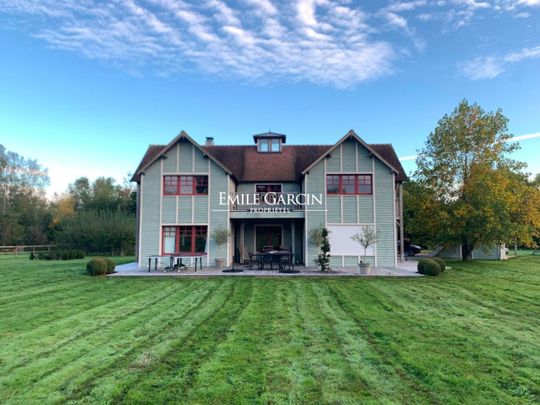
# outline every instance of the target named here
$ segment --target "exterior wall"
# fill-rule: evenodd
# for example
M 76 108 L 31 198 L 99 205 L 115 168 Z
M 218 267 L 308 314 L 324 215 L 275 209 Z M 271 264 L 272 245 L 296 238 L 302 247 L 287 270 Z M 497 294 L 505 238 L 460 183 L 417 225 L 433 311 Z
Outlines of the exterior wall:
M 438 253 L 441 258 L 448 259 L 461 259 L 461 247 L 459 246 L 449 246 L 451 247 L 446 247 Z
M 326 221 L 326 216 L 324 211 L 312 211 L 306 210 L 305 215 L 305 226 L 304 241 L 305 247 L 304 251 L 305 258 L 304 262 L 306 266 L 314 266 L 315 262 L 314 261 L 319 253 L 319 247 L 312 243 L 309 236 L 311 231 L 314 229 L 325 225 Z M 305 193 L 322 194 L 323 198 L 323 207 L 326 207 L 326 197 L 325 166 L 327 159 L 324 159 L 316 165 L 305 175 L 303 185 Z
M 482 248 L 474 249 L 471 254 L 471 259 L 492 260 L 503 260 L 507 259 L 506 250 L 505 245 L 494 245 L 486 248 Z M 453 246 L 451 247 L 447 247 L 440 252 L 439 255 L 441 258 L 450 259 L 462 259 L 461 250 L 461 246 Z
M 254 193 L 256 183 L 243 183 L 236 185 L 228 174 L 216 163 L 203 155 L 199 149 L 187 141 L 182 140 L 166 153 L 163 159 L 157 161 L 142 175 L 139 189 L 140 203 L 140 214 L 138 262 L 141 267 L 146 265 L 148 256 L 161 254 L 161 233 L 163 225 L 208 225 L 208 230 L 206 266 L 213 266 L 215 258 L 223 258 L 230 264 L 233 257 L 234 245 L 238 246 L 242 243 L 249 251 L 253 250 L 255 241 L 255 224 L 284 223 L 283 244 L 294 248 L 296 260 L 313 267 L 320 248 L 311 243 L 309 236 L 312 230 L 321 226 L 346 227 L 365 225 L 375 225 L 379 233 L 379 239 L 373 253 L 367 258 L 375 266 L 396 266 L 396 244 L 394 175 L 387 166 L 371 155 L 367 149 L 354 140 L 346 140 L 332 152 L 331 157 L 323 159 L 306 174 L 302 183 L 283 183 L 283 192 L 302 192 L 322 195 L 325 210 L 307 210 L 302 214 L 305 219 L 295 219 L 295 231 L 293 235 L 291 218 L 276 218 L 246 220 L 234 219 L 234 235 L 229 244 L 217 246 L 211 237 L 217 227 L 233 228 L 227 207 L 219 204 L 219 192 Z M 373 175 L 373 196 L 326 196 L 326 173 L 365 173 Z M 207 196 L 162 196 L 162 177 L 167 174 L 207 174 L 209 178 L 209 192 Z M 336 255 L 331 258 L 331 266 L 356 266 L 362 253 L 358 245 L 358 252 Z M 244 220 L 243 243 L 240 239 L 240 227 Z
M 397 265 L 397 243 L 396 230 L 395 209 L 394 205 L 395 201 L 394 175 L 389 168 L 377 159 L 373 159 L 374 168 L 375 200 L 375 221 L 378 233 L 378 239 L 376 245 L 376 250 L 377 266 L 382 267 L 393 267 Z
M 141 184 L 139 188 L 141 217 L 139 233 L 139 253 L 138 258 L 139 266 L 146 266 L 148 256 L 161 255 L 162 227 L 168 225 L 172 226 L 183 225 L 208 225 L 207 249 L 206 266 L 213 266 L 216 258 L 230 259 L 230 245 L 216 245 L 212 238 L 213 230 L 220 226 L 227 227 L 229 223 L 228 212 L 222 211 L 212 211 L 223 209 L 219 204 L 219 191 L 228 192 L 230 185 L 230 176 L 214 162 L 204 157 L 202 152 L 188 141 L 180 141 L 177 145 L 173 146 L 166 154 L 147 169 L 142 177 Z M 163 175 L 168 175 L 190 174 L 200 174 L 209 176 L 209 191 L 207 196 L 163 196 L 162 183 Z
M 392 267 L 396 266 L 397 255 L 396 251 L 395 202 L 395 177 L 389 168 L 375 157 L 364 147 L 355 140 L 350 139 L 345 141 L 334 150 L 329 157 L 322 160 L 305 176 L 303 185 L 306 193 L 322 193 L 324 197 L 323 203 L 326 208 L 327 212 L 305 212 L 305 225 L 306 265 L 314 265 L 314 261 L 319 253 L 319 248 L 311 243 L 309 236 L 311 230 L 318 227 L 322 224 L 336 229 L 340 225 L 346 226 L 349 230 L 351 225 L 376 225 L 379 234 L 379 238 L 375 249 L 376 255 L 368 256 L 367 260 L 374 265 L 382 267 Z M 326 195 L 326 173 L 344 174 L 355 173 L 373 174 L 373 195 L 367 196 L 346 196 Z M 358 246 L 358 255 L 332 255 L 331 260 L 331 266 L 337 267 L 346 266 L 356 266 L 361 258 L 361 248 Z

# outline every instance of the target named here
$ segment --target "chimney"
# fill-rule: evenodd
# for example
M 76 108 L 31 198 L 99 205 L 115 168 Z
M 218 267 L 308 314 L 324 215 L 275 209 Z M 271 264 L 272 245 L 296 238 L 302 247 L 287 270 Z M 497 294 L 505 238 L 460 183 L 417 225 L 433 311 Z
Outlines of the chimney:
M 212 137 L 206 137 L 205 146 L 213 146 L 214 144 L 214 138 Z

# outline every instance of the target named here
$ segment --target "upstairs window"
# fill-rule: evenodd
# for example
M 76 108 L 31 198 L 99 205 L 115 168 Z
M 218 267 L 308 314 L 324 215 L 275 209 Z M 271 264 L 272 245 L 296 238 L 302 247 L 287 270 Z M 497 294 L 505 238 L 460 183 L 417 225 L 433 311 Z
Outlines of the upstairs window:
M 163 181 L 163 191 L 164 195 L 208 195 L 208 176 L 195 176 L 183 175 L 181 176 L 164 176 Z
M 259 138 L 257 142 L 259 152 L 266 153 L 271 152 L 276 153 L 281 151 L 281 140 L 278 138 Z
M 327 194 L 342 195 L 372 195 L 372 174 L 356 174 L 352 175 L 348 174 L 346 175 L 327 175 L 326 180 Z

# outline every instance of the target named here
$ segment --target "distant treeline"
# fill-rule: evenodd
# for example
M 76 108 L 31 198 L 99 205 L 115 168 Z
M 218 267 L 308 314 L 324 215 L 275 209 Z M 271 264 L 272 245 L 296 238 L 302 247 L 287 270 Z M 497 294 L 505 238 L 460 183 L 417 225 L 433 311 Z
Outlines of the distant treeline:
M 114 179 L 101 177 L 92 182 L 85 177 L 78 178 L 71 184 L 66 192 L 48 201 L 45 194 L 45 188 L 49 183 L 48 171 L 35 160 L 25 158 L 16 153 L 8 151 L 0 144 L 0 245 L 40 245 L 49 243 L 79 249 L 88 246 L 110 246 L 120 252 L 129 254 L 133 252 L 135 240 L 135 221 L 136 199 L 133 187 L 126 181 L 121 185 L 116 184 Z

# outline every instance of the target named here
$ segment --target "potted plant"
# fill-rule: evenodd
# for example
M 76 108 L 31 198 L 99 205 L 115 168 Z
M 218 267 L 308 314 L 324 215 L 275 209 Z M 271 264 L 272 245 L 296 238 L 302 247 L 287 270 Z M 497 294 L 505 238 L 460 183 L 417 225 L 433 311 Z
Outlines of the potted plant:
M 229 239 L 230 235 L 230 233 L 228 229 L 222 226 L 215 228 L 212 236 L 214 240 L 214 242 L 218 245 L 222 245 L 227 243 Z M 221 268 L 225 267 L 225 259 L 223 258 L 216 258 L 215 261 L 216 268 Z
M 366 225 L 361 227 L 361 231 L 351 236 L 351 239 L 358 243 L 358 244 L 364 248 L 363 260 L 360 261 L 359 265 L 359 269 L 360 273 L 366 275 L 370 274 L 371 270 L 371 264 L 367 262 L 367 249 L 375 244 L 378 238 L 377 231 L 374 226 L 368 226 Z

